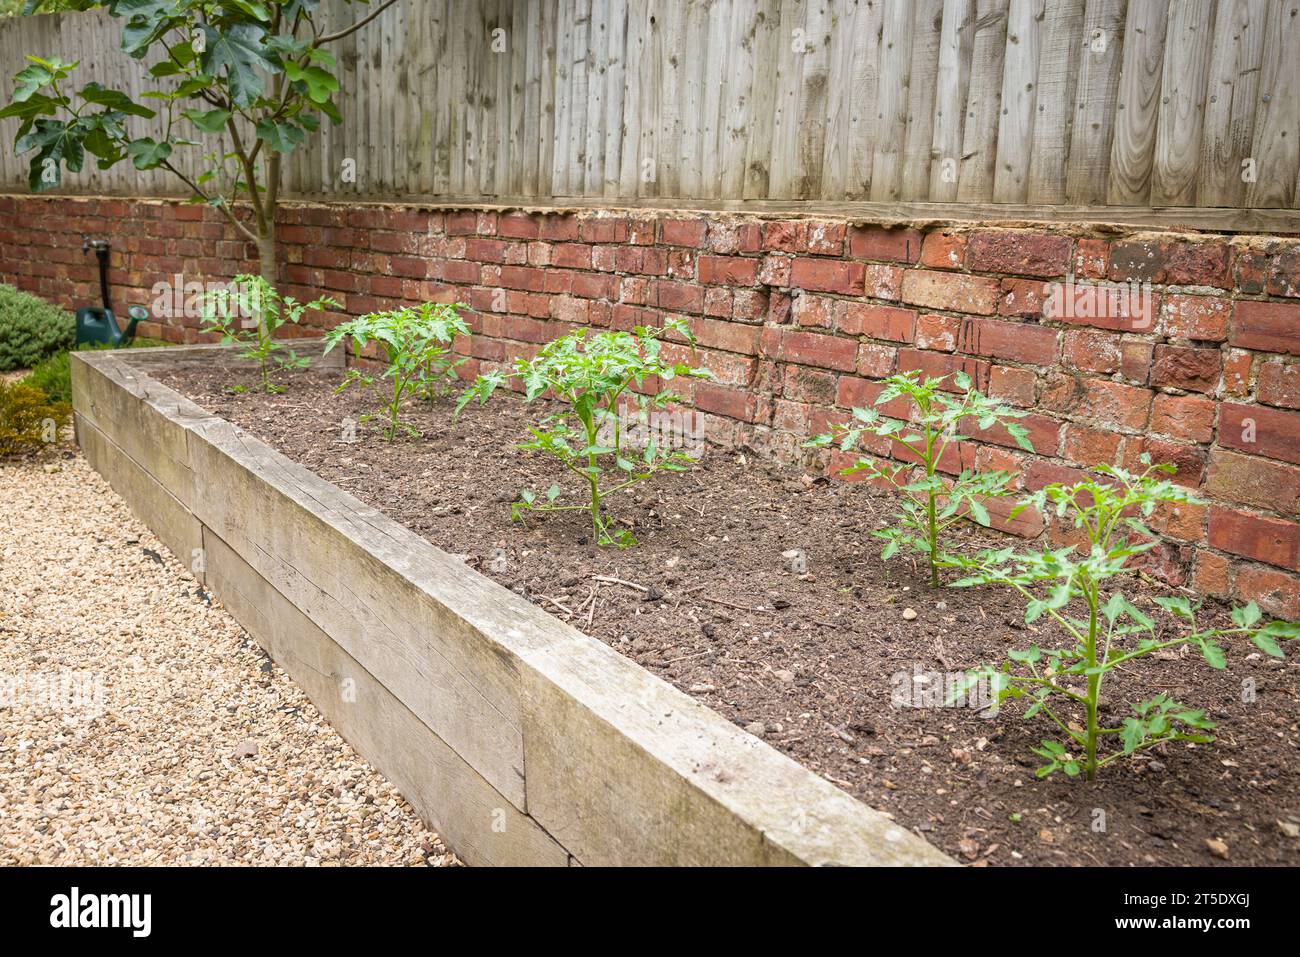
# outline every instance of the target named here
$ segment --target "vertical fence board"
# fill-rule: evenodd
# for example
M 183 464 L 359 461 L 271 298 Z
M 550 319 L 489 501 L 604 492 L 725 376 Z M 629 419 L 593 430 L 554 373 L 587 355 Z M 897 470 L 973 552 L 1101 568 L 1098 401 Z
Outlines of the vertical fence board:
M 1195 202 L 1198 160 L 1201 141 L 1215 0 L 1180 0 L 1170 6 L 1161 85 L 1161 102 L 1156 125 L 1156 139 L 1150 204 L 1154 206 L 1187 205 Z

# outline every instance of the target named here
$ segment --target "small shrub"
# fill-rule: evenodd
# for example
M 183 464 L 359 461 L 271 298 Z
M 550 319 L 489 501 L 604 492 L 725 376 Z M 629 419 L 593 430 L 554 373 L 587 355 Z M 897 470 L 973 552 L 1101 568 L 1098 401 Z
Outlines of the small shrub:
M 1172 465 L 1151 466 L 1146 457 L 1142 474 L 1105 466 L 1096 469 L 1110 481 L 1090 480 L 1068 486 L 1053 483 L 1024 500 L 1020 507 L 1050 508 L 1087 534 L 1087 552 L 1071 547 L 1019 553 L 1012 547 L 951 560 L 968 574 L 953 586 L 993 584 L 1012 588 L 1027 600 L 1025 620 L 1031 624 L 1046 614 L 1068 635 L 1068 647 L 1012 650 L 1001 667 L 988 665 L 968 672 L 952 689 L 953 700 L 983 683 L 998 705 L 1009 698 L 1029 698 L 1026 719 L 1042 713 L 1060 729 L 1062 738 L 1044 739 L 1034 753 L 1045 761 L 1036 773 L 1041 777 L 1059 771 L 1092 779 L 1100 768 L 1142 750 L 1172 741 L 1211 742 L 1214 725 L 1201 710 L 1178 702 L 1165 692 L 1131 705 L 1131 714 L 1114 727 L 1101 727 L 1098 711 L 1104 681 L 1112 671 L 1157 651 L 1191 644 L 1213 669 L 1227 666 L 1222 641 L 1246 639 L 1268 656 L 1284 657 L 1277 640 L 1300 638 L 1300 623 L 1276 621 L 1261 626 L 1261 611 L 1252 603 L 1231 612 L 1233 627 L 1211 628 L 1197 624 L 1198 605 L 1183 597 L 1159 597 L 1153 601 L 1170 620 L 1165 626 L 1132 604 L 1111 582 L 1118 576 L 1134 571 L 1128 559 L 1152 548 L 1158 539 L 1143 523 L 1159 503 L 1197 503 L 1189 491 L 1163 477 L 1176 471 Z M 1083 724 L 1067 719 L 1066 707 L 1082 712 Z M 1113 741 L 1116 746 L 1100 754 L 1104 741 Z
M 418 437 L 418 430 L 398 419 L 401 403 L 409 395 L 418 392 L 431 399 L 438 394 L 445 394 L 456 379 L 456 368 L 465 360 L 454 355 L 453 346 L 456 336 L 470 336 L 470 329 L 459 315 L 455 304 L 425 303 L 419 306 L 374 313 L 342 323 L 327 334 L 326 353 L 344 339 L 351 339 L 358 351 L 374 340 L 384 348 L 388 366 L 379 378 L 389 380 L 392 390 L 387 401 L 385 435 L 391 441 L 400 429 Z M 341 392 L 354 383 L 368 389 L 376 383 L 378 377 L 352 367 L 336 391 Z M 364 415 L 362 421 L 368 421 L 376 416 Z
M 937 471 L 944 454 L 957 435 L 960 422 L 974 418 L 982 430 L 1001 424 L 1022 448 L 1032 452 L 1027 430 L 1014 421 L 1026 414 L 976 391 L 967 375 L 958 372 L 953 378 L 961 393 L 952 395 L 941 388 L 945 377 L 923 379 L 917 370 L 888 377 L 874 404 L 880 407 L 903 397 L 915 407 L 910 422 L 883 416 L 874 408 L 852 410 L 853 421 L 811 439 L 805 447 L 826 447 L 836 442 L 843 453 L 856 449 L 864 433 L 903 446 L 916 458 L 923 476 L 908 483 L 903 478 L 915 468 L 915 464 L 883 465 L 870 458 L 860 457 L 840 474 L 863 474 L 868 478 L 883 478 L 899 489 L 901 496 L 895 527 L 878 530 L 873 535 L 886 541 L 881 556 L 887 560 L 905 546 L 926 554 L 932 586 L 939 586 L 939 568 L 943 565 L 942 535 L 950 526 L 968 517 L 986 527 L 991 523 L 984 500 L 1008 494 L 1009 473 L 1002 471 L 977 472 L 969 469 L 946 481 Z
M 0 381 L 0 457 L 8 457 L 32 451 L 59 441 L 58 431 L 66 422 L 70 414 L 70 407 L 64 402 L 54 402 L 41 390 L 22 383 L 7 384 Z
M 39 298 L 20 291 L 9 285 L 0 284 L 0 372 L 32 367 L 47 355 L 72 348 L 75 338 L 75 320 L 72 314 Z
M 638 326 L 632 333 L 619 331 L 590 334 L 581 329 L 546 344 L 532 360 L 518 359 L 514 373 L 494 372 L 482 375 L 461 395 L 456 412 L 475 399 L 482 404 L 511 377 L 521 382 L 528 402 L 548 393 L 565 402 L 561 411 L 545 417 L 530 430 L 534 438 L 518 447 L 549 454 L 585 485 L 585 501 L 579 504 L 560 504 L 561 487 L 554 483 L 542 496 L 526 488 L 512 507 L 512 517 L 520 521 L 528 511 L 588 511 L 596 543 L 629 546 L 636 542 L 629 529 L 613 530 L 613 522 L 604 512 L 604 500 L 649 478 L 660 471 L 685 471 L 695 458 L 650 439 L 643 451 L 632 451 L 619 419 L 619 402 L 633 386 L 640 387 L 652 376 L 665 384 L 680 376 L 710 378 L 708 369 L 664 361 L 661 355 L 661 330 Z M 666 387 L 654 395 L 633 394 L 641 416 L 682 399 Z M 696 340 L 683 320 L 666 320 L 666 328 L 678 333 L 693 347 Z M 611 483 L 603 481 L 611 470 L 615 477 Z
M 298 356 L 275 337 L 277 330 L 287 324 L 297 324 L 306 311 L 339 306 L 337 302 L 325 296 L 304 305 L 291 297 L 284 297 L 262 277 L 248 274 L 235 276 L 231 288 L 222 288 L 206 293 L 204 299 L 203 331 L 221 333 L 223 343 L 238 343 L 246 348 L 238 356 L 258 362 L 261 390 L 270 393 L 282 393 L 285 387 L 272 384 L 270 376 L 272 363 L 280 370 L 302 368 L 309 364 L 309 360 Z M 284 356 L 275 355 L 283 349 Z

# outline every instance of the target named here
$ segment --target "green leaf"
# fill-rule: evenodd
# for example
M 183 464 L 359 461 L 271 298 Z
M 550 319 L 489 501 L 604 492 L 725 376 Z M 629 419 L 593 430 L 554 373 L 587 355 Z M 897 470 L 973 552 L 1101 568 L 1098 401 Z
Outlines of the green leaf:
M 146 170 L 156 168 L 172 154 L 172 145 L 166 142 L 158 143 L 148 136 L 130 142 L 127 147 L 127 152 L 136 168 L 140 170 Z
M 190 120 L 193 124 L 205 133 L 214 134 L 222 132 L 231 116 L 231 112 L 223 109 L 214 109 L 205 111 L 189 108 L 182 111 L 184 116 Z
M 256 130 L 258 138 L 265 140 L 272 150 L 282 153 L 290 152 L 305 139 L 305 132 L 295 124 L 286 122 L 275 123 L 269 120 L 263 120 L 257 124 Z
M 1279 644 L 1270 636 L 1264 632 L 1261 631 L 1251 635 L 1251 642 L 1262 651 L 1274 658 L 1282 659 L 1286 657 Z
M 251 106 L 263 92 L 265 84 L 260 71 L 271 73 L 278 72 L 277 67 L 262 52 L 267 30 L 253 23 L 235 23 L 223 29 L 205 24 L 203 30 L 205 37 L 205 49 L 201 56 L 201 65 L 204 72 L 217 77 L 224 71 L 234 104 L 241 107 Z
M 290 62 L 285 65 L 285 75 L 291 81 L 302 86 L 312 103 L 321 104 L 329 101 L 332 94 L 339 89 L 339 83 L 336 77 L 327 70 L 317 66 L 302 68 L 295 63 Z
M 1206 641 L 1200 645 L 1203 657 L 1210 666 L 1216 669 L 1222 669 L 1226 668 L 1226 656 L 1222 648 L 1218 645 L 1212 642 Z
M 1250 628 L 1255 626 L 1261 619 L 1261 613 L 1256 603 L 1252 601 L 1247 605 L 1233 609 L 1231 616 L 1233 621 L 1240 627 L 1245 628 Z

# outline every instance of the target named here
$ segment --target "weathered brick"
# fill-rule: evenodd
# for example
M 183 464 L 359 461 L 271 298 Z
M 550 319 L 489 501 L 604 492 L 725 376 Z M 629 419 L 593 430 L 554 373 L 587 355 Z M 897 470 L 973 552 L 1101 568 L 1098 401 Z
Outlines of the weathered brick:
M 762 347 L 765 355 L 779 360 L 799 363 L 850 372 L 856 365 L 857 345 L 855 341 L 817 333 L 804 332 L 774 327 L 768 327 L 763 330 Z
M 1300 619 L 1300 576 L 1283 572 L 1264 566 L 1241 564 L 1235 575 L 1235 594 L 1241 600 L 1254 600 L 1266 613 L 1290 620 Z
M 832 316 L 834 308 L 843 303 L 826 297 L 807 294 L 794 297 L 792 305 L 792 315 L 796 326 L 830 328 L 832 324 Z
M 810 221 L 804 224 L 804 228 L 800 234 L 798 246 L 799 251 L 815 255 L 841 256 L 844 251 L 846 228 L 845 224 L 823 221 Z
M 1082 421 L 1096 425 L 1132 430 L 1141 429 L 1146 426 L 1153 394 L 1147 389 L 1099 379 L 1057 373 L 1046 377 L 1040 401 L 1044 409 L 1071 415 Z
M 910 304 L 929 308 L 986 315 L 993 315 L 997 310 L 1000 284 L 995 279 L 925 270 L 907 270 L 903 276 L 902 300 Z
M 1172 437 L 1202 443 L 1210 442 L 1213 437 L 1216 405 L 1212 400 L 1199 396 L 1178 396 L 1156 393 L 1150 427 L 1151 431 Z
M 835 325 L 839 331 L 848 335 L 866 335 L 872 338 L 901 342 L 913 342 L 917 317 L 916 311 L 897 307 L 860 302 L 841 301 L 836 304 L 835 315 Z
M 1137 473 L 1144 467 L 1141 458 L 1143 454 L 1150 456 L 1152 462 L 1174 465 L 1175 471 L 1169 476 L 1172 481 L 1194 489 L 1200 486 L 1205 471 L 1207 455 L 1201 446 L 1148 435 L 1138 439 L 1130 438 L 1126 441 L 1122 457 L 1124 467 Z
M 866 297 L 891 301 L 900 300 L 904 270 L 899 267 L 879 264 L 868 264 L 864 271 L 864 288 L 863 293 Z
M 1040 280 L 1030 280 L 1008 278 L 1001 280 L 1001 295 L 998 311 L 1000 315 L 1028 317 L 1043 315 L 1048 293 L 1048 286 Z
M 1218 430 L 1218 443 L 1223 446 L 1300 465 L 1300 412 L 1284 412 L 1261 406 L 1255 406 L 1225 401 L 1220 407 L 1220 418 Z
M 698 258 L 698 277 L 700 282 L 707 284 L 740 285 L 745 286 L 757 282 L 760 260 L 737 257 L 703 255 Z
M 1234 346 L 1268 352 L 1288 353 L 1300 356 L 1300 303 L 1280 303 L 1253 301 L 1239 301 L 1235 303 L 1232 329 L 1229 341 Z
M 1168 337 L 1218 342 L 1228 339 L 1229 321 L 1232 314 L 1232 302 L 1226 298 L 1177 294 L 1169 294 L 1164 299 L 1164 332 Z
M 1062 352 L 1065 363 L 1069 366 L 1084 371 L 1111 374 L 1120 368 L 1120 336 L 1105 332 L 1086 330 L 1070 330 L 1065 333 Z
M 981 231 L 971 237 L 968 248 L 967 263 L 972 270 L 1049 278 L 1065 275 L 1069 270 L 1072 242 L 1068 237 L 1041 233 L 1005 231 Z
M 758 396 L 749 390 L 733 388 L 708 381 L 699 381 L 695 383 L 694 405 L 700 410 L 721 415 L 747 422 L 755 422 L 764 420 L 770 407 L 770 399 Z
M 921 256 L 921 264 L 936 269 L 961 269 L 964 263 L 968 241 L 968 235 L 943 231 L 930 233 L 925 236 Z
M 894 373 L 897 361 L 897 348 L 877 343 L 865 342 L 859 346 L 856 370 L 857 374 L 877 378 L 884 378 Z
M 915 343 L 918 348 L 950 352 L 955 350 L 963 321 L 955 317 L 933 314 L 922 314 L 917 320 L 915 334 Z
M 705 220 L 698 218 L 694 219 L 664 219 L 660 221 L 660 242 L 666 245 L 699 248 L 704 245 L 707 232 L 707 224 Z
M 782 395 L 787 398 L 798 401 L 824 405 L 834 404 L 838 377 L 833 373 L 798 365 L 787 365 L 785 370 L 782 382 Z
M 847 295 L 862 295 L 865 271 L 862 263 L 804 258 L 798 258 L 792 261 L 789 285 L 807 290 L 831 292 Z
M 869 226 L 857 226 L 851 230 L 849 240 L 850 257 L 860 259 L 915 264 L 920 259 L 923 242 L 921 231 L 912 228 Z
M 1244 455 L 1223 449 L 1214 449 L 1210 453 L 1205 492 L 1220 500 L 1248 505 L 1289 515 L 1300 515 L 1300 468 L 1255 456 Z
M 1221 243 L 1162 242 L 1153 240 L 1114 242 L 1111 247 L 1108 276 L 1111 280 L 1162 283 L 1174 285 L 1201 285 L 1228 289 L 1231 285 L 1229 248 Z
M 1044 299 L 1043 314 L 1046 318 L 1066 323 L 1131 332 L 1152 332 L 1154 328 L 1159 306 L 1159 296 L 1146 290 L 1123 284 L 1119 285 L 1104 283 L 1079 283 L 1071 284 L 1053 284 L 1051 293 Z
M 1195 590 L 1203 594 L 1219 596 L 1228 596 L 1231 591 L 1231 582 L 1229 574 L 1230 562 L 1223 556 L 1206 549 L 1197 549 L 1196 562 L 1193 583 Z
M 1077 278 L 1095 280 L 1103 279 L 1108 273 L 1110 244 L 1106 240 L 1090 239 L 1080 239 L 1077 243 L 1074 264 L 1074 274 Z
M 1219 349 L 1158 345 L 1154 348 L 1154 357 L 1150 379 L 1152 386 L 1170 387 L 1197 392 L 1210 392 L 1216 388 L 1220 377 L 1222 357 Z
M 1001 399 L 1013 405 L 1024 407 L 1032 406 L 1036 400 L 1037 374 L 1030 370 L 995 365 L 990 370 L 988 392 L 990 396 Z
M 1054 364 L 1059 351 L 1060 333 L 1055 329 L 1033 324 L 1000 319 L 968 319 L 963 320 L 958 347 L 963 352 L 1043 366 Z
M 1300 409 L 1300 362 L 1286 362 L 1280 359 L 1273 359 L 1260 364 L 1257 386 L 1257 396 L 1260 402 L 1288 409 Z
M 760 327 L 725 321 L 703 318 L 693 318 L 690 323 L 692 332 L 702 347 L 750 355 L 758 355 L 760 335 L 762 331 Z
M 1223 551 L 1292 570 L 1300 569 L 1300 524 L 1270 517 L 1212 505 L 1209 512 L 1208 541 L 1210 545 Z
M 1110 430 L 1097 430 L 1075 423 L 1070 423 L 1065 426 L 1062 453 L 1065 458 L 1085 467 L 1091 467 L 1101 464 L 1114 464 L 1117 458 L 1122 436 Z

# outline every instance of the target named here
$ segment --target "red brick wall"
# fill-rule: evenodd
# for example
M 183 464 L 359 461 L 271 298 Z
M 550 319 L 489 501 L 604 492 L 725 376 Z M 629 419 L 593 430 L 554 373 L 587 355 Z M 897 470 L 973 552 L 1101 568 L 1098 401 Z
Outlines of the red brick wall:
M 718 382 L 697 384 L 694 398 L 714 439 L 791 457 L 805 438 L 878 392 L 876 380 L 898 369 L 922 369 L 939 375 L 963 368 L 986 390 L 1028 410 L 1035 455 L 1023 454 L 1004 434 L 971 435 L 948 465 L 1010 468 L 1030 490 L 1101 462 L 1135 464 L 1143 451 L 1178 466 L 1178 478 L 1210 502 L 1156 516 L 1169 541 L 1152 558 L 1157 574 L 1210 593 L 1256 598 L 1275 613 L 1300 614 L 1300 241 L 1270 237 L 981 227 L 885 228 L 836 220 L 639 211 L 544 215 L 513 212 L 292 204 L 282 209 L 280 233 L 287 286 L 302 299 L 329 290 L 351 315 L 422 297 L 468 302 L 475 334 L 468 370 L 517 357 L 574 325 L 629 327 L 674 314 L 689 315 Z M 81 234 L 109 237 L 113 243 L 111 279 L 115 303 L 152 301 L 151 285 L 178 272 L 187 280 L 224 279 L 251 267 L 250 250 L 209 210 L 166 202 L 0 196 L 0 277 L 65 305 L 98 301 L 94 258 L 80 251 Z M 1072 273 L 1080 279 L 1151 283 L 1152 314 L 1044 319 L 1045 283 Z M 144 332 L 195 342 L 196 320 Z M 1036 534 L 1042 525 L 1032 517 L 1016 530 Z

